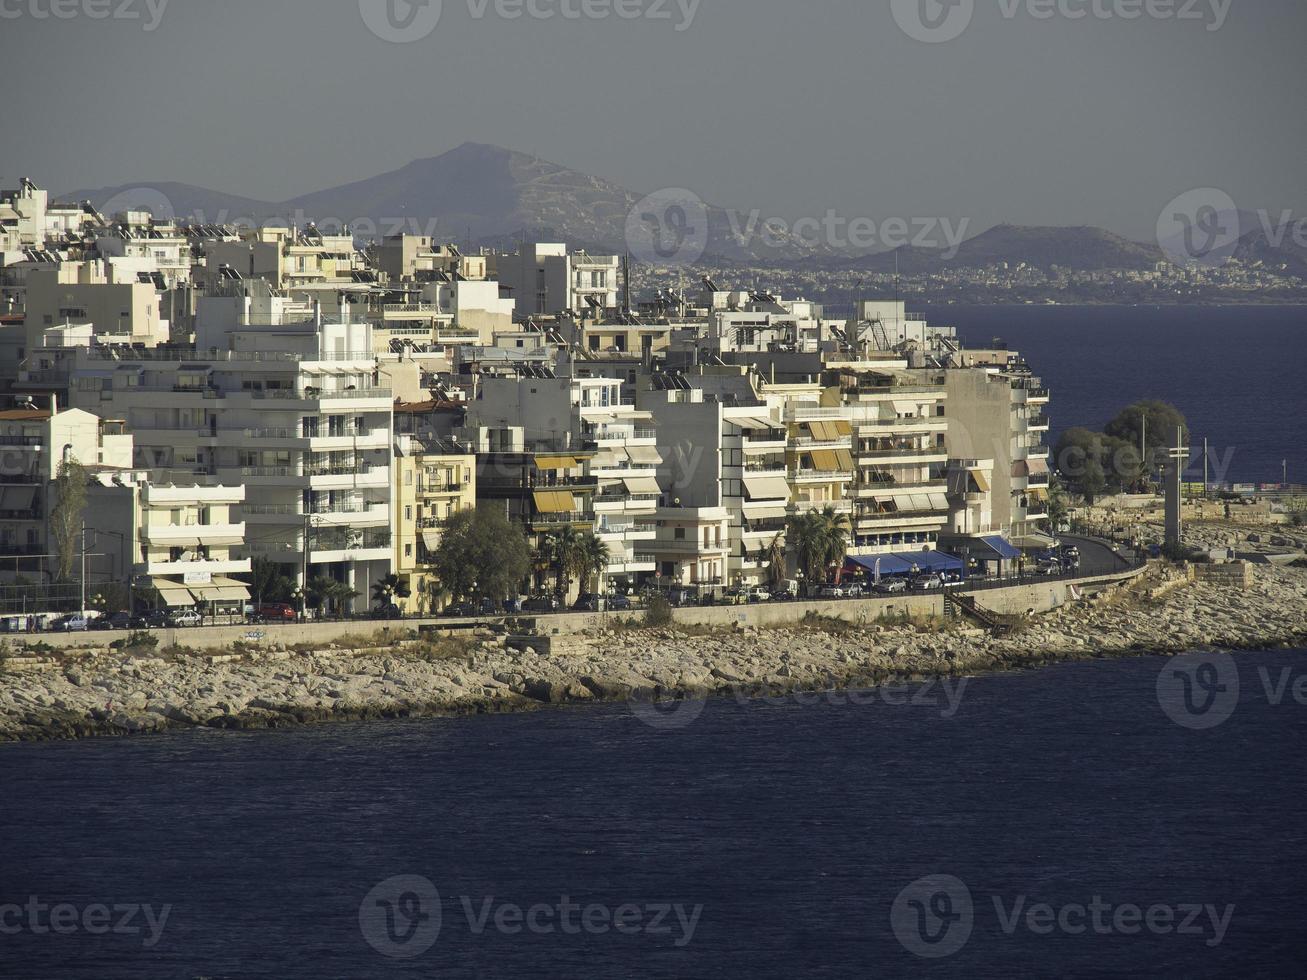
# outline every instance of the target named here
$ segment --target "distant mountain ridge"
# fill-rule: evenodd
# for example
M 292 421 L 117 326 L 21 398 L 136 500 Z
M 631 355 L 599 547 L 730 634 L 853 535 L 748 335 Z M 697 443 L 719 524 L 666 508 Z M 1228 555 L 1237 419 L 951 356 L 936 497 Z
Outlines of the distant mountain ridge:
M 643 196 L 602 178 L 584 174 L 530 155 L 488 144 L 466 143 L 439 156 L 417 160 L 396 170 L 278 202 L 263 201 L 177 182 L 139 183 L 72 192 L 60 200 L 89 200 L 102 210 L 106 202 L 158 202 L 161 195 L 177 215 L 213 223 L 316 222 L 325 228 L 349 224 L 367 238 L 404 231 L 475 246 L 511 247 L 522 239 L 565 242 L 571 247 L 606 253 L 625 252 L 627 217 Z M 708 225 L 704 264 L 773 264 L 873 272 L 900 270 L 905 275 L 935 272 L 951 267 L 1026 264 L 1045 270 L 1054 265 L 1071 270 L 1146 269 L 1165 258 L 1158 245 L 1138 243 L 1100 228 L 1029 227 L 1001 224 L 963 242 L 953 255 L 944 248 L 906 247 L 872 254 L 803 241 L 790 234 L 761 234 L 754 218 L 706 204 Z M 1284 242 L 1280 248 L 1251 230 L 1236 254 L 1274 264 L 1288 264 L 1307 276 L 1307 251 Z

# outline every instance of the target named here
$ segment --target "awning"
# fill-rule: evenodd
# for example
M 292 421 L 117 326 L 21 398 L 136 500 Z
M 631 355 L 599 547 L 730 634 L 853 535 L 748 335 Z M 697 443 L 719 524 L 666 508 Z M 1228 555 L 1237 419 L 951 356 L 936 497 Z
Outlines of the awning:
M 978 539 L 997 553 L 1000 558 L 1008 560 L 1019 558 L 1021 554 L 1020 550 L 1002 537 L 996 536 L 988 536 Z
M 189 591 L 193 594 L 196 600 L 203 602 L 226 602 L 247 601 L 251 598 L 249 588 L 245 584 L 225 577 L 215 577 L 209 585 L 189 586 Z
M 820 471 L 827 472 L 839 470 L 839 458 L 835 450 L 812 450 L 809 455 L 811 456 L 814 468 Z
M 1055 539 L 1045 534 L 1035 533 L 1016 538 L 1012 543 L 1024 551 L 1045 551 L 1057 544 Z
M 557 457 L 535 458 L 535 465 L 538 470 L 552 471 L 555 470 L 568 470 L 578 467 L 580 464 L 575 457 L 565 456 L 559 456 Z
M 635 478 L 627 478 L 623 480 L 628 492 L 633 495 L 651 495 L 656 496 L 660 494 L 661 490 L 657 480 L 652 477 L 637 477 Z
M 751 522 L 756 521 L 784 519 L 787 517 L 787 508 L 784 506 L 777 506 L 763 505 L 749 510 L 746 515 L 746 519 Z
M 1026 478 L 1030 476 L 1030 467 L 1028 461 L 1024 460 L 1016 460 L 1012 465 L 1012 476 L 1017 479 Z
M 630 459 L 625 450 L 616 449 L 599 452 L 591 461 L 592 469 L 602 469 L 623 468 Z
M 1046 502 L 1048 499 L 1048 491 L 1042 488 L 1033 488 L 1028 491 L 1029 498 L 1035 501 L 1042 502 Z
M 837 419 L 829 423 L 833 427 L 837 438 L 842 438 L 851 436 L 853 432 L 852 421 L 845 419 Z
M 569 491 L 535 491 L 533 495 L 536 508 L 539 513 L 548 514 L 568 513 L 576 510 L 574 495 Z
M 633 462 L 640 465 L 661 465 L 663 460 L 657 448 L 650 446 L 634 446 L 626 450 Z
M 968 472 L 979 488 L 981 492 L 990 492 L 991 486 L 989 478 L 985 471 L 977 468 L 968 469 Z
M 790 493 L 789 486 L 785 479 L 781 477 L 750 477 L 746 476 L 743 481 L 748 500 L 771 500 L 778 499 L 788 501 Z
M 1041 457 L 1032 458 L 1027 461 L 1029 470 L 1031 476 L 1042 476 L 1050 473 L 1049 465 L 1047 460 Z
M 767 430 L 779 428 L 779 423 L 775 423 L 766 418 L 756 417 L 742 417 L 728 420 L 742 429 L 749 430 Z
M 818 441 L 832 441 L 836 438 L 832 430 L 828 429 L 828 422 L 813 420 L 804 423 L 805 427 L 808 428 L 813 438 Z
M 854 458 L 851 450 L 843 449 L 835 450 L 837 459 L 837 468 L 843 472 L 854 472 Z
M 893 401 L 892 404 L 897 415 L 902 416 L 917 416 L 919 407 L 918 403 L 902 401 Z
M 856 572 L 860 570 L 874 573 L 877 563 L 880 562 L 880 572 L 882 576 L 906 575 L 915 572 L 963 571 L 965 566 L 961 560 L 937 551 L 922 551 L 887 555 L 851 556 L 846 560 L 846 569 Z
M 195 600 L 190 590 L 178 583 L 169 580 L 154 578 L 150 583 L 159 593 L 165 605 L 174 608 L 194 606 Z
M 435 552 L 439 546 L 441 537 L 441 533 L 439 529 L 430 528 L 421 530 L 422 541 L 424 545 L 429 552 Z
M 931 509 L 937 511 L 947 511 L 949 507 L 946 493 L 940 492 L 931 492 L 929 495 Z

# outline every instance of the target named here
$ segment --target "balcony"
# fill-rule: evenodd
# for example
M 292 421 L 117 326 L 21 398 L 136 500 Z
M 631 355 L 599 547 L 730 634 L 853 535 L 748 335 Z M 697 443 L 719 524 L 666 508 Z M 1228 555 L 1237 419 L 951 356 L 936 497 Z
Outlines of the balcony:
M 854 478 L 854 474 L 850 471 L 806 469 L 799 469 L 792 472 L 789 477 L 791 483 L 816 483 L 851 482 Z
M 198 576 L 223 576 L 248 573 L 252 569 L 249 558 L 241 559 L 200 560 L 193 561 L 174 560 L 155 560 L 135 564 L 134 571 L 137 576 L 160 576 L 184 580 L 187 575 Z
M 244 523 L 219 524 L 165 525 L 146 525 L 139 530 L 142 542 L 163 547 L 212 544 L 240 544 L 245 537 L 246 527 Z
M 891 448 L 865 448 L 857 450 L 856 454 L 860 460 L 896 460 L 947 461 L 949 455 L 945 446 L 929 446 L 910 448 L 901 447 Z
M 852 436 L 847 436 L 836 440 L 823 440 L 811 437 L 797 437 L 791 441 L 792 447 L 800 450 L 821 449 L 852 449 Z

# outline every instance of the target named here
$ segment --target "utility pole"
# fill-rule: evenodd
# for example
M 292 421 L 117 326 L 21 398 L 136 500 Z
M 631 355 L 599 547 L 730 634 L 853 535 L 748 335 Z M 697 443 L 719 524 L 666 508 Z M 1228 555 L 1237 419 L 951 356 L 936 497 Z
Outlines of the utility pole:
M 1207 497 L 1209 485 L 1209 444 L 1208 439 L 1206 436 L 1204 439 L 1203 459 L 1204 471 L 1204 490 L 1203 494 L 1205 499 Z
M 86 525 L 83 519 L 81 527 L 81 535 L 80 588 L 80 614 L 85 617 L 87 604 L 86 595 Z
M 304 536 L 303 553 L 303 565 L 302 572 L 303 582 L 301 602 L 301 618 L 307 622 L 307 603 L 310 563 L 311 504 L 306 498 L 306 510 L 303 529 Z

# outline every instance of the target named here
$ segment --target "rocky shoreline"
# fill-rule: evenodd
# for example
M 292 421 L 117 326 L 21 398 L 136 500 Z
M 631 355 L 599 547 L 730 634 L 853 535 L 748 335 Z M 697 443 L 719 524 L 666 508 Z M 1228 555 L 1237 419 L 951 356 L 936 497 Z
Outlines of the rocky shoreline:
M 748 697 L 800 691 L 873 688 L 881 685 L 1031 668 L 1072 660 L 1189 652 L 1196 649 L 1247 650 L 1307 646 L 1307 569 L 1257 566 L 1248 590 L 1192 580 L 1172 567 L 1160 566 L 1129 586 L 1018 624 L 1002 638 L 967 622 L 912 622 L 859 626 L 837 620 L 809 620 L 800 625 L 761 631 L 749 628 L 702 632 L 673 629 L 628 629 L 554 640 L 550 653 L 514 650 L 489 633 L 461 639 L 412 638 L 383 648 L 236 649 L 222 654 L 143 650 L 78 655 L 72 652 L 20 670 L 10 663 L 0 679 L 0 742 L 145 734 L 186 728 L 247 729 L 282 728 L 330 722 L 452 716 L 532 710 L 552 705 L 629 701 L 643 703 L 721 696 Z

